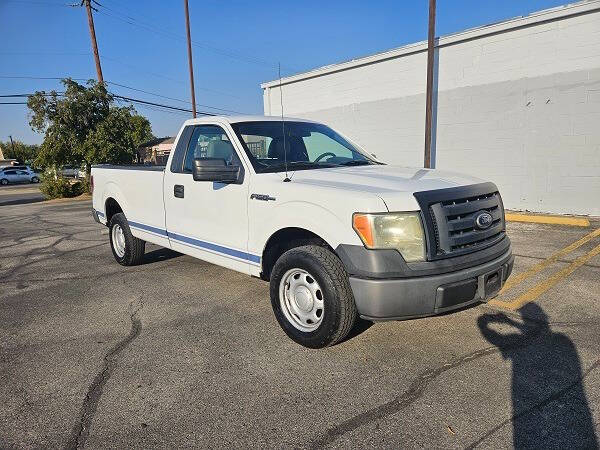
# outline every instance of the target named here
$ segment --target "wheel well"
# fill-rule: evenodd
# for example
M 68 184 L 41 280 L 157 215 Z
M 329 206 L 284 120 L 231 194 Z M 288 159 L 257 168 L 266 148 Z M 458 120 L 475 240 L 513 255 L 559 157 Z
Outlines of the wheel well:
M 116 200 L 112 198 L 108 198 L 106 201 L 105 206 L 105 212 L 107 221 L 107 225 L 109 224 L 111 219 L 114 215 L 115 214 L 124 212 Z
M 329 250 L 333 251 L 326 241 L 316 234 L 305 229 L 292 227 L 279 230 L 270 237 L 265 246 L 262 256 L 262 267 L 261 278 L 268 281 L 270 278 L 271 272 L 278 258 L 287 251 L 293 248 L 305 245 L 316 245 L 328 248 Z

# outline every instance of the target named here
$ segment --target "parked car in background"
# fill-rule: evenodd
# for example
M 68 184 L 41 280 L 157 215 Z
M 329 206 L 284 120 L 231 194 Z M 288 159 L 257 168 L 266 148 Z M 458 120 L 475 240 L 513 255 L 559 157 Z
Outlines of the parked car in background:
M 64 166 L 64 167 L 58 170 L 58 174 L 64 177 L 69 177 L 78 178 L 79 176 L 80 169 L 72 166 Z
M 0 168 L 0 171 L 11 170 L 24 170 L 29 172 L 33 172 L 33 168 L 32 170 L 31 167 L 27 165 L 14 165 L 10 166 L 7 166 Z
M 37 173 L 30 169 L 26 170 L 10 168 L 0 171 L 0 184 L 3 185 L 19 183 L 39 183 L 40 179 Z

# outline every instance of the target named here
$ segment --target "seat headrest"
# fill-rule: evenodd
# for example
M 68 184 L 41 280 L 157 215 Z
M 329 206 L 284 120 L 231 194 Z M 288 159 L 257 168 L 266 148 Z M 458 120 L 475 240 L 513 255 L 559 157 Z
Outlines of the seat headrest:
M 303 140 L 300 138 L 295 136 L 291 136 L 285 138 L 285 145 L 287 149 L 287 156 L 290 161 L 309 161 L 307 150 Z M 285 160 L 284 149 L 284 142 L 283 137 L 277 137 L 272 140 L 269 146 L 267 154 L 269 158 L 275 158 L 281 160 Z
M 217 140 L 211 140 L 208 145 L 207 150 L 207 157 L 225 159 L 226 161 L 230 161 L 232 157 L 234 150 L 232 145 L 229 141 Z

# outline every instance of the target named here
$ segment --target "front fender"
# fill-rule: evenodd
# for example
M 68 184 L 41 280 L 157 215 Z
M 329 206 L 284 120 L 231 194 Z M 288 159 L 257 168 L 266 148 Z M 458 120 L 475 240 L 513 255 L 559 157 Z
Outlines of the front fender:
M 347 217 L 340 217 L 321 205 L 305 201 L 289 201 L 280 204 L 273 208 L 269 208 L 268 214 L 256 214 L 250 218 L 249 248 L 251 252 L 262 254 L 270 237 L 280 230 L 287 228 L 301 228 L 316 234 L 326 242 L 331 248 L 335 248 L 342 243 L 362 245 L 360 240 L 352 228 L 351 223 L 351 214 Z

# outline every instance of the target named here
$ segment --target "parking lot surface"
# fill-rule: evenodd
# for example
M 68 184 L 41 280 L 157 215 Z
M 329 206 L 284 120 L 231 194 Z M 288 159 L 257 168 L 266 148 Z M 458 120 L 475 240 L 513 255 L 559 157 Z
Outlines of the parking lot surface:
M 44 203 L 0 207 L 0 447 L 240 447 L 486 447 L 595 447 L 600 433 L 600 236 L 598 220 L 588 228 L 508 223 L 516 260 L 511 283 L 494 302 L 434 318 L 373 324 L 360 323 L 349 340 L 325 350 L 307 350 L 288 339 L 272 315 L 267 283 L 154 246 L 148 246 L 145 265 L 124 269 L 113 260 L 105 229 L 92 221 L 88 200 L 49 205 Z

